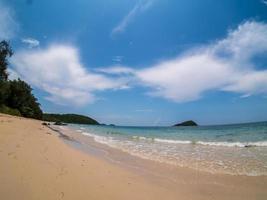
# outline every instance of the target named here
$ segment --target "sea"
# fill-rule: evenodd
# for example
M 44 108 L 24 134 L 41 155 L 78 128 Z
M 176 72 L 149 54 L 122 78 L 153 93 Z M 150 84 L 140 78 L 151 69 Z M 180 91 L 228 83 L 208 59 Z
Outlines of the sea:
M 259 122 L 255 123 L 250 123 L 226 125 L 203 126 L 189 127 L 143 127 L 121 126 L 91 125 L 84 125 L 70 124 L 68 127 L 76 134 L 91 138 L 95 142 L 121 151 L 136 157 L 179 167 L 185 167 L 193 169 L 205 171 L 211 173 L 218 173 L 235 175 L 258 176 L 267 175 L 267 122 Z

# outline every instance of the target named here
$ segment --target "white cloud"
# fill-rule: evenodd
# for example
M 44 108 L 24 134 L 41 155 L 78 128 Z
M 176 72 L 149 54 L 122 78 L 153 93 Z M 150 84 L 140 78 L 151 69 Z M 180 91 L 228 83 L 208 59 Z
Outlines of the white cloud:
M 248 71 L 245 73 L 241 74 L 238 76 L 236 78 L 232 83 L 227 86 L 223 88 L 223 90 L 228 91 L 242 93 L 246 93 L 242 96 L 249 96 L 255 94 L 267 94 L 267 70 L 263 70 L 259 71 Z
M 11 60 L 14 69 L 19 76 L 31 84 L 31 85 L 47 92 L 49 96 L 45 98 L 57 104 L 70 104 L 83 105 L 94 102 L 96 99 L 94 92 L 110 89 L 124 89 L 127 85 L 127 80 L 118 78 L 116 79 L 110 78 L 106 76 L 88 71 L 82 64 L 79 59 L 79 53 L 77 49 L 71 46 L 63 45 L 53 45 L 48 48 L 44 49 L 18 51 Z
M 111 33 L 111 35 L 117 34 L 125 31 L 125 30 L 129 24 L 129 23 L 133 21 L 134 19 L 138 14 L 143 12 L 150 8 L 153 3 L 154 0 L 140 0 L 120 22 L 116 27 L 114 27 Z
M 19 78 L 19 74 L 18 76 L 17 72 L 10 68 L 8 68 L 7 71 L 9 76 L 8 77 L 9 80 L 14 80 Z
M 267 5 L 267 0 L 262 0 L 262 3 L 266 5 Z
M 32 85 L 45 91 L 50 95 L 46 98 L 51 101 L 58 104 L 71 104 L 82 105 L 94 102 L 97 98 L 95 95 L 97 91 L 120 89 L 126 89 L 137 85 L 148 89 L 150 95 L 168 99 L 177 102 L 185 102 L 197 100 L 203 96 L 207 91 L 221 91 L 238 93 L 242 97 L 248 97 L 252 95 L 267 95 L 267 70 L 265 65 L 259 69 L 255 61 L 260 57 L 266 58 L 267 52 L 267 24 L 261 22 L 249 21 L 240 25 L 234 30 L 229 31 L 228 35 L 224 39 L 216 41 L 208 45 L 193 49 L 176 58 L 167 60 L 163 62 L 141 69 L 136 69 L 125 66 L 119 65 L 91 70 L 85 68 L 79 59 L 79 53 L 77 49 L 71 46 L 65 45 L 53 45 L 45 49 L 30 49 L 23 51 L 18 51 L 13 57 L 11 61 L 17 74 Z
M 98 68 L 96 71 L 108 74 L 120 75 L 121 74 L 131 74 L 135 73 L 135 70 L 131 68 L 119 65 L 115 66 L 114 66 L 106 68 Z
M 211 45 L 201 47 L 188 52 L 184 55 L 175 59 L 169 60 L 136 72 L 136 76 L 140 79 L 140 84 L 145 85 L 151 88 L 150 95 L 157 96 L 179 102 L 183 102 L 197 100 L 206 92 L 212 90 L 220 90 L 239 93 L 242 95 L 267 94 L 267 70 L 259 70 L 253 61 L 254 56 L 262 54 L 266 56 L 267 48 L 267 24 L 258 22 L 251 21 L 240 25 L 236 30 L 232 30 L 225 39 L 218 41 Z
M 31 48 L 38 47 L 40 44 L 41 43 L 37 40 L 33 38 L 23 38 L 21 41 L 26 44 L 27 44 L 29 48 Z
M 0 1 L 0 40 L 6 39 L 5 40 L 11 39 L 14 35 L 17 29 L 18 29 L 18 25 L 15 20 L 14 17 L 13 10 L 8 7 L 4 5 Z
M 232 73 L 231 68 L 225 63 L 221 61 L 218 62 L 216 59 L 209 55 L 202 54 L 204 55 L 196 55 L 188 56 L 184 58 L 179 58 L 171 61 L 167 61 L 146 69 L 138 71 L 136 74 L 142 83 L 152 88 L 154 90 L 148 93 L 154 96 L 158 96 L 173 100 L 173 101 L 182 102 L 195 100 L 201 97 L 202 92 L 208 90 L 215 89 L 225 83 L 224 77 L 230 77 Z

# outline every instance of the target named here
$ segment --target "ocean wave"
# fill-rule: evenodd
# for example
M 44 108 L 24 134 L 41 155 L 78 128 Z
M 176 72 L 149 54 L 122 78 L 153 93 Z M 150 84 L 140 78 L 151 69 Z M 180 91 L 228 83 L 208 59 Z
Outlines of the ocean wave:
M 199 141 L 195 143 L 197 144 L 213 146 L 217 146 L 234 147 L 267 147 L 267 141 L 251 142 L 207 142 Z
M 267 175 L 266 168 L 262 168 L 263 165 L 266 166 L 265 161 L 261 159 L 264 155 L 261 153 L 263 149 L 254 149 L 247 154 L 244 147 L 267 147 L 267 141 L 251 142 L 226 142 L 204 141 L 197 141 L 193 142 L 188 140 L 177 140 L 158 138 L 140 136 L 122 137 L 124 138 L 116 137 L 112 137 L 108 135 L 100 135 L 84 131 L 81 134 L 89 137 L 96 142 L 122 151 L 141 158 L 183 167 L 187 167 L 195 169 L 195 165 L 192 165 L 192 162 L 197 163 L 197 170 L 202 169 L 213 173 L 220 172 L 230 174 L 235 174 L 252 176 Z M 254 166 L 251 168 L 245 164 L 243 159 L 252 159 L 257 162 L 258 166 Z M 241 159 L 239 161 L 236 157 L 241 155 Z M 222 149 L 216 146 L 229 147 Z M 193 148 L 195 145 L 199 145 L 197 149 Z M 251 153 L 256 156 L 252 158 Z M 206 148 L 210 149 L 208 152 Z M 235 149 L 234 147 L 240 147 Z M 226 153 L 224 157 L 224 152 Z
M 198 141 L 180 140 L 165 139 L 159 138 L 151 138 L 140 136 L 133 136 L 133 139 L 137 140 L 146 140 L 151 142 L 151 141 L 160 143 L 177 144 L 183 144 L 202 145 L 215 146 L 234 147 L 267 147 L 267 141 L 249 142 L 225 142 L 207 141 Z
M 177 140 L 173 140 L 161 139 L 155 138 L 154 141 L 158 142 L 174 144 L 185 144 L 202 145 L 215 146 L 232 147 L 267 147 L 267 141 L 251 142 L 213 142 L 195 141 Z
M 133 136 L 131 137 L 135 140 L 142 140 L 153 141 L 154 139 L 153 138 L 149 138 L 142 136 Z
M 190 144 L 194 142 L 190 141 L 180 140 L 162 139 L 158 138 L 154 138 L 139 136 L 133 136 L 132 138 L 136 140 L 145 140 L 151 142 L 165 143 L 174 144 Z
M 141 136 L 132 136 L 132 139 L 137 140 L 145 141 L 150 142 L 160 143 L 173 144 L 185 144 L 199 145 L 212 146 L 231 147 L 267 147 L 267 141 L 249 142 L 227 142 L 221 141 L 223 142 L 211 141 L 199 141 L 179 140 L 166 139 L 158 138 L 153 138 Z M 93 134 L 86 132 L 82 132 L 82 134 L 88 136 L 92 137 L 95 141 L 104 144 L 109 144 L 110 142 L 114 142 L 115 139 L 113 137 L 107 136 L 101 136 L 94 134 Z
M 94 141 L 99 143 L 108 145 L 113 139 L 112 137 L 108 137 L 102 136 L 97 135 L 86 132 L 82 132 L 83 135 L 91 137 L 95 140 Z
M 157 142 L 167 143 L 174 144 L 193 144 L 193 142 L 192 141 L 180 140 L 175 140 L 163 139 L 155 138 L 154 141 Z
M 115 134 L 107 134 L 107 130 L 99 130 L 104 132 L 99 133 L 89 129 L 80 129 L 75 127 L 76 133 L 86 136 L 96 143 L 104 145 L 137 157 L 181 167 L 186 167 L 199 170 L 207 171 L 213 173 L 221 173 L 239 175 L 258 176 L 267 174 L 266 167 L 266 162 L 267 140 L 265 139 L 255 141 L 242 142 L 244 141 L 236 141 L 238 138 L 233 137 L 233 141 L 221 140 L 214 138 L 201 139 L 203 136 L 189 137 L 184 138 L 186 135 L 182 135 L 183 138 L 174 134 L 164 138 L 165 135 L 156 135 L 144 132 L 143 134 L 131 133 L 121 135 Z M 253 166 L 249 164 L 253 162 Z

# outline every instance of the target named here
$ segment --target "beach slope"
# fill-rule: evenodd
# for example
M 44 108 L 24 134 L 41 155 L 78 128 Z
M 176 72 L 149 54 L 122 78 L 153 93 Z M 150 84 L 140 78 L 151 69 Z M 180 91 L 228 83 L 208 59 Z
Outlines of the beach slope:
M 89 155 L 70 146 L 64 142 L 64 138 L 59 138 L 56 132 L 43 125 L 41 121 L 0 114 L 0 199 L 9 200 L 29 200 L 46 199 L 44 200 L 67 199 L 71 200 L 76 199 L 82 200 L 87 199 L 131 200 L 142 199 L 148 200 L 167 199 L 262 199 L 267 197 L 264 188 L 266 185 L 266 177 L 258 181 L 255 177 L 250 184 L 235 184 L 233 187 L 230 183 L 242 183 L 242 180 L 246 181 L 246 178 L 232 178 L 228 176 L 222 179 L 225 185 L 216 184 L 216 178 L 212 175 L 202 175 L 199 172 L 197 182 L 192 182 L 192 176 L 185 174 L 189 171 L 180 176 L 184 181 L 178 184 L 166 184 L 160 181 L 155 181 L 132 171 L 105 161 L 105 160 Z M 214 182 L 213 186 L 209 184 L 197 184 L 204 180 L 209 180 L 209 177 Z M 183 174 L 182 170 L 177 174 Z
M 66 144 L 52 131 L 47 127 L 41 125 L 41 121 L 16 117 L 0 114 L 0 199 L 10 200 L 14 200 L 18 199 L 22 200 L 39 199 L 53 200 L 58 199 L 132 199 L 164 199 L 167 192 L 164 188 L 152 185 L 144 180 L 139 176 L 118 167 L 112 165 L 102 160 L 91 157 L 84 153 L 70 147 Z

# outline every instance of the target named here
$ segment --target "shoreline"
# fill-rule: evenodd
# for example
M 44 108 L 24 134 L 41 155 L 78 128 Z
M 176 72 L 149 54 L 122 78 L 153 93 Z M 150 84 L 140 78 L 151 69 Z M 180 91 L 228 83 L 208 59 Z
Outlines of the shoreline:
M 118 155 L 117 158 L 123 156 L 123 160 L 125 161 L 129 160 L 128 157 L 133 157 L 137 159 L 155 161 L 154 164 L 163 163 L 170 165 L 174 165 L 177 167 L 187 168 L 199 171 L 202 171 L 214 174 L 218 174 L 248 176 L 267 176 L 266 159 L 266 147 L 240 147 L 233 146 L 204 145 L 197 143 L 180 142 L 180 140 L 172 140 L 176 142 L 169 143 L 170 140 L 154 138 L 146 139 L 150 136 L 139 136 L 140 140 L 134 135 L 128 135 L 124 138 L 119 135 L 110 135 L 108 131 L 120 132 L 120 130 L 98 130 L 98 132 L 94 133 L 94 127 L 90 133 L 90 128 L 71 126 L 66 127 L 54 126 L 55 128 L 64 132 L 69 136 L 83 143 L 87 143 L 88 148 L 95 146 L 96 149 L 103 149 L 111 152 L 110 156 Z M 158 149 L 163 150 L 160 153 Z M 167 151 L 169 147 L 171 151 Z M 116 148 L 119 151 L 115 151 Z
M 56 132 L 45 126 L 41 125 L 42 121 L 23 118 L 0 114 L 0 158 L 1 162 L 0 169 L 0 190 L 1 198 L 6 199 L 178 199 L 266 199 L 267 195 L 267 176 L 252 177 L 211 174 L 185 168 L 169 167 L 159 163 L 156 165 L 151 162 L 145 162 L 132 158 L 133 166 L 135 161 L 148 171 L 153 173 L 149 174 L 145 171 L 141 171 L 138 169 L 132 169 L 117 163 L 107 162 L 98 151 L 94 152 L 85 152 L 65 143 L 74 142 L 71 140 L 61 140 L 58 136 Z M 116 155 L 114 151 L 108 149 L 107 159 L 112 155 Z M 172 177 L 175 182 L 162 176 Z M 121 164 L 126 163 L 122 156 Z M 161 175 L 158 178 L 155 174 Z

